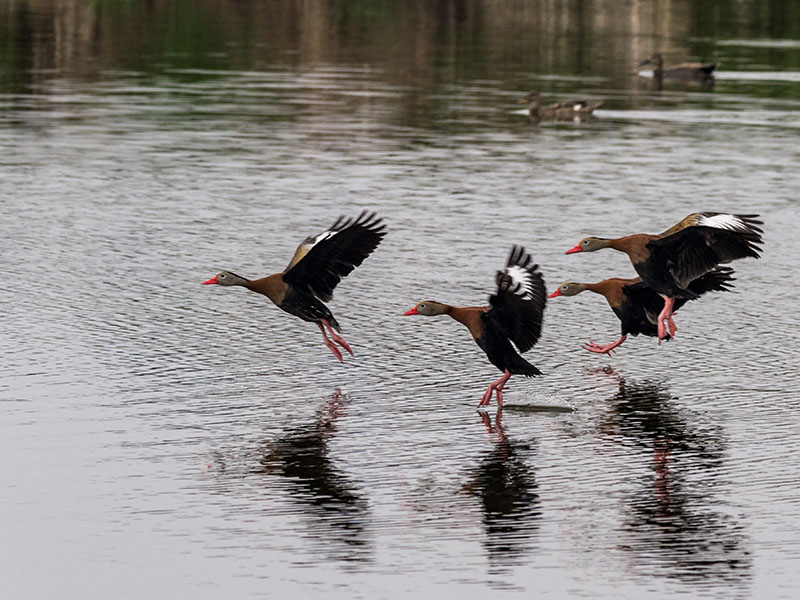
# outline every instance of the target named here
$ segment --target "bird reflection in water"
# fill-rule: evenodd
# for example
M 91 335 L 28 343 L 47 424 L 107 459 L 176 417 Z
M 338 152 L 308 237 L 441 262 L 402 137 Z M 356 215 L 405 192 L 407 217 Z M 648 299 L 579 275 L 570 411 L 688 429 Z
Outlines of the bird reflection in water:
M 680 407 L 672 396 L 654 382 L 630 382 L 618 376 L 619 390 L 611 400 L 613 413 L 601 427 L 604 433 L 617 437 L 628 448 L 631 441 L 652 457 L 650 477 L 635 476 L 638 483 L 630 500 L 630 514 L 622 528 L 632 537 L 625 547 L 636 555 L 635 563 L 649 575 L 655 568 L 665 570 L 667 576 L 702 585 L 729 585 L 735 582 L 747 585 L 752 575 L 749 540 L 741 523 L 726 510 L 721 510 L 726 489 L 731 483 L 725 480 L 725 443 L 723 429 L 708 418 Z M 631 460 L 632 465 L 642 464 Z
M 367 503 L 355 490 L 355 484 L 336 465 L 330 456 L 328 445 L 337 433 L 337 422 L 346 412 L 350 397 L 337 389 L 327 400 L 318 412 L 314 421 L 307 425 L 291 430 L 279 439 L 268 442 L 260 458 L 261 467 L 257 471 L 261 473 L 282 476 L 293 500 L 304 505 L 303 515 L 312 521 L 308 534 L 322 545 L 329 558 L 344 561 L 370 561 L 372 549 L 368 534 L 369 509 Z
M 529 445 L 512 442 L 508 437 L 502 421 L 502 409 L 498 409 L 493 425 L 488 413 L 480 412 L 481 419 L 490 436 L 493 446 L 489 452 L 470 473 L 470 481 L 463 487 L 467 492 L 480 498 L 486 537 L 484 543 L 492 570 L 498 572 L 521 562 L 524 555 L 530 551 L 532 538 L 538 530 L 541 513 L 540 502 L 534 472 L 525 459 L 533 452 Z

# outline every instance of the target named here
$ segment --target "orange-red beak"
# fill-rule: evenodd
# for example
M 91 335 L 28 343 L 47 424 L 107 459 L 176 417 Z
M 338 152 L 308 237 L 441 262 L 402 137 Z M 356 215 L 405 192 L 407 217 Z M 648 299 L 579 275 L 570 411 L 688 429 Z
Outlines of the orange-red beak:
M 417 315 L 419 314 L 416 307 L 413 307 L 413 308 L 405 312 L 404 312 L 402 316 L 406 316 Z
M 565 252 L 566 254 L 570 254 L 574 253 L 581 252 L 583 251 L 579 244 L 574 247 L 570 249 Z
M 217 277 L 215 276 L 210 279 L 201 283 L 204 285 L 215 284 L 218 284 Z
M 547 296 L 547 298 L 552 298 L 561 296 L 560 288 L 557 288 L 556 290 Z

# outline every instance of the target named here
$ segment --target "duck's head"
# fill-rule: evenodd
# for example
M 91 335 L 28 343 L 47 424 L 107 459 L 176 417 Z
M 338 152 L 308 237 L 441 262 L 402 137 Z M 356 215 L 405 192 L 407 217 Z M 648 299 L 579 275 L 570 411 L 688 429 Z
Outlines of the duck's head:
M 562 296 L 573 296 L 587 289 L 585 284 L 570 282 L 566 282 L 561 284 L 560 284 L 556 290 L 546 297 L 551 298 Z
M 540 102 L 540 93 L 537 91 L 532 91 L 526 95 L 523 99 L 519 100 L 519 104 L 529 104 L 532 106 L 538 106 Z
M 411 309 L 402 314 L 405 316 L 418 315 L 429 316 L 434 316 L 444 314 L 447 312 L 447 306 L 441 303 L 434 301 L 423 301 L 418 303 Z
M 641 62 L 639 66 L 651 66 L 656 69 L 660 69 L 663 65 L 663 59 L 660 53 L 654 53 L 651 57 Z
M 609 247 L 610 243 L 610 240 L 602 238 L 592 237 L 586 237 L 579 241 L 579 243 L 565 252 L 566 254 L 570 254 L 580 252 L 590 252 Z
M 204 285 L 216 284 L 225 286 L 244 285 L 247 280 L 231 272 L 222 270 L 213 277 L 201 283 Z

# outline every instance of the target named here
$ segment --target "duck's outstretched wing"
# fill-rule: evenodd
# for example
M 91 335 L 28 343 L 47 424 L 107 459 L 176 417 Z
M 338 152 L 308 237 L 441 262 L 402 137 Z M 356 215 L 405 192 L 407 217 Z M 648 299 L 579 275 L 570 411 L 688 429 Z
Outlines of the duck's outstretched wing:
M 693 282 L 718 266 L 745 257 L 760 258 L 762 239 L 762 221 L 758 220 L 758 215 L 738 215 L 722 213 L 695 213 L 687 217 L 664 233 L 661 238 L 648 242 L 647 247 L 655 259 L 669 270 L 678 286 L 685 289 Z
M 699 295 L 712 291 L 722 291 L 724 292 L 731 291 L 734 285 L 735 277 L 733 277 L 734 273 L 734 269 L 730 267 L 717 267 L 689 284 L 688 289 L 693 292 Z
M 639 307 L 643 308 L 648 319 L 653 324 L 657 324 L 657 317 L 664 305 L 664 299 L 644 283 L 639 281 L 622 288 L 623 293 L 634 303 Z M 688 289 L 699 297 L 707 292 L 714 291 L 732 291 L 734 279 L 734 270 L 729 267 L 717 267 L 689 284 Z M 684 298 L 677 298 L 674 303 L 673 311 L 677 312 L 688 300 Z
M 380 243 L 385 233 L 385 226 L 380 218 L 374 213 L 364 211 L 356 218 L 341 217 L 326 231 L 308 238 L 301 243 L 282 275 L 283 280 L 297 288 L 311 293 L 324 301 L 329 301 L 337 284 L 363 262 Z
M 496 273 L 497 292 L 489 298 L 491 309 L 482 315 L 488 326 L 497 330 L 513 342 L 522 353 L 528 350 L 538 341 L 541 334 L 546 297 L 545 284 L 537 265 L 523 247 L 514 245 L 512 249 L 505 269 Z

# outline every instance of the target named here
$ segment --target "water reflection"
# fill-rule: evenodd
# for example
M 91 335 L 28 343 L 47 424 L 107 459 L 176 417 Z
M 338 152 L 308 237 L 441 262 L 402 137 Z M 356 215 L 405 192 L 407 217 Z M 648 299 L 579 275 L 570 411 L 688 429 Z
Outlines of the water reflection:
M 183 590 L 202 571 L 218 581 L 198 596 L 263 595 L 265 583 L 300 582 L 284 596 L 427 597 L 443 589 L 473 597 L 485 590 L 469 581 L 488 564 L 507 585 L 529 586 L 545 597 L 667 597 L 652 590 L 674 575 L 685 592 L 704 574 L 726 591 L 752 577 L 744 525 L 760 536 L 756 596 L 769 595 L 772 581 L 789 589 L 799 581 L 784 561 L 797 547 L 790 523 L 798 521 L 793 464 L 797 415 L 786 351 L 796 248 L 800 71 L 800 19 L 783 18 L 780 1 L 633 2 L 478 1 L 450 3 L 199 0 L 0 0 L 0 123 L 4 164 L 2 237 L 5 262 L 30 285 L 17 286 L 0 327 L 9 333 L 2 358 L 6 396 L 35 400 L 8 408 L 20 486 L 4 486 L 2 500 L 17 528 L 5 546 L 34 545 L 24 558 L 31 566 L 47 560 L 53 578 L 91 585 L 94 574 L 68 557 L 94 557 L 108 577 L 125 581 L 152 566 L 157 584 Z M 411 340 L 396 316 L 411 291 L 423 287 L 480 299 L 483 287 L 474 274 L 492 272 L 499 239 L 529 240 L 551 273 L 612 268 L 606 259 L 576 265 L 558 249 L 580 231 L 617 231 L 626 222 L 660 226 L 659 212 L 688 215 L 697 196 L 770 215 L 776 253 L 750 265 L 740 302 L 698 307 L 709 331 L 737 322 L 737 345 L 690 338 L 668 348 L 645 347 L 623 358 L 628 373 L 654 373 L 710 392 L 708 409 L 720 415 L 735 396 L 738 412 L 723 425 L 657 388 L 639 393 L 631 380 L 603 396 L 579 386 L 582 366 L 600 364 L 565 342 L 586 332 L 587 312 L 554 308 L 542 348 L 549 374 L 526 390 L 556 395 L 580 410 L 549 427 L 506 410 L 500 421 L 464 423 L 463 391 L 479 383 L 480 359 L 455 330 Z M 269 255 L 279 257 L 312 220 L 331 218 L 365 202 L 393 217 L 398 233 L 338 303 L 365 351 L 346 369 L 335 369 L 291 322 L 239 297 L 210 305 L 197 287 L 196 274 L 221 261 L 245 261 L 255 273 Z M 635 66 L 656 48 L 672 60 L 718 59 L 724 68 L 712 93 L 646 93 Z M 515 101 L 534 87 L 552 101 L 576 97 L 603 100 L 596 124 L 531 127 Z M 370 390 L 369 402 L 358 403 L 358 427 L 346 397 L 324 399 L 337 384 Z M 11 569 L 10 585 L 44 598 L 29 570 Z M 219 468 L 197 470 L 196 458 L 207 446 L 219 455 Z M 262 390 L 291 389 L 291 398 L 265 408 Z M 303 397 L 317 400 L 299 420 L 291 404 Z M 97 498 L 113 519 L 92 515 L 88 498 Z M 789 283 L 781 292 L 757 295 L 776 278 Z M 597 453 L 598 423 L 612 457 Z M 131 570 L 131 552 L 154 559 Z M 58 486 L 51 495 L 36 492 L 47 480 Z M 566 570 L 573 572 L 572 594 L 565 593 Z M 582 537 L 612 527 L 601 541 Z M 94 539 L 72 530 L 89 523 Z M 79 518 L 63 520 L 72 500 Z
M 329 559 L 345 561 L 363 561 L 370 560 L 372 549 L 368 533 L 369 509 L 367 502 L 356 490 L 356 484 L 340 470 L 331 459 L 328 445 L 337 432 L 337 422 L 345 413 L 351 397 L 336 390 L 320 409 L 312 423 L 293 429 L 280 438 L 266 443 L 259 461 L 261 466 L 254 472 L 283 477 L 292 501 L 302 505 L 304 518 L 309 520 L 309 535 L 323 542 Z
M 418 0 L 408 3 L 376 2 L 367 11 L 361 2 L 295 2 L 243 3 L 235 0 L 201 1 L 83 2 L 79 0 L 32 0 L 0 4 L 0 88 L 36 93 L 41 82 L 62 76 L 91 80 L 104 79 L 110 72 L 154 75 L 169 72 L 169 77 L 186 82 L 230 71 L 264 70 L 264 66 L 366 65 L 376 78 L 404 89 L 403 102 L 393 102 L 401 121 L 435 124 L 448 117 L 457 101 L 449 86 L 458 79 L 503 82 L 504 89 L 517 92 L 534 79 L 552 91 L 573 92 L 576 85 L 618 91 L 640 87 L 633 74 L 641 59 L 656 50 L 681 60 L 719 60 L 728 65 L 779 65 L 785 69 L 800 66 L 800 54 L 787 47 L 737 45 L 736 37 L 797 39 L 797 19 L 786 17 L 786 2 L 747 0 L 721 10 L 715 2 L 694 3 L 677 0 L 656 3 L 636 2 L 622 6 L 610 0 L 560 3 L 538 0 L 521 2 L 474 0 L 451 3 L 431 3 Z M 358 92 L 374 100 L 375 87 L 366 85 Z M 485 105 L 500 104 L 502 97 L 483 95 Z M 716 38 L 729 37 L 728 46 L 716 47 Z M 281 95 L 277 87 L 268 91 L 268 95 Z M 162 27 L 165 22 L 181 26 Z
M 656 383 L 628 381 L 620 376 L 618 393 L 610 400 L 614 412 L 602 426 L 604 432 L 620 437 L 623 444 L 641 448 L 653 458 L 647 475 L 640 478 L 633 496 L 629 499 L 630 513 L 622 526 L 628 537 L 626 548 L 634 554 L 636 564 L 643 574 L 649 574 L 656 568 L 670 576 L 689 582 L 710 584 L 729 583 L 748 583 L 752 575 L 749 541 L 742 524 L 734 517 L 720 509 L 726 489 L 722 468 L 726 459 L 724 433 L 721 427 L 679 407 L 673 397 Z
M 498 409 L 493 423 L 488 413 L 480 412 L 482 421 L 493 442 L 493 447 L 470 473 L 470 479 L 464 488 L 470 493 L 480 498 L 483 515 L 482 520 L 485 531 L 484 545 L 492 572 L 501 572 L 507 567 L 521 563 L 523 558 L 531 549 L 531 540 L 538 530 L 541 513 L 540 501 L 534 472 L 528 461 L 533 449 L 529 445 L 510 441 L 502 421 L 502 409 Z

